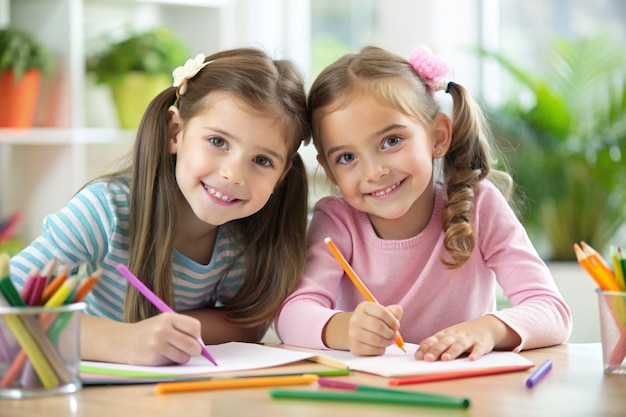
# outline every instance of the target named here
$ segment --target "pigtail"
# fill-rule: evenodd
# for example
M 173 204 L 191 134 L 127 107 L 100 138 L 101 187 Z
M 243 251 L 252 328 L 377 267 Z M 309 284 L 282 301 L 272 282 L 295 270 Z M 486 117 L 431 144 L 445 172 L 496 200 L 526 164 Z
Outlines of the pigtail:
M 477 186 L 480 181 L 486 178 L 497 177 L 505 181 L 498 181 L 500 188 L 504 187 L 508 188 L 506 196 L 511 187 L 511 179 L 506 173 L 492 169 L 493 155 L 488 139 L 489 132 L 483 113 L 478 105 L 463 86 L 456 83 L 449 83 L 447 90 L 453 99 L 452 120 L 452 138 L 450 147 L 444 158 L 444 178 L 446 185 L 447 197 L 442 216 L 442 226 L 445 233 L 444 244 L 453 260 L 441 259 L 447 266 L 455 269 L 461 267 L 470 256 L 475 246 L 476 241 L 471 222 Z
M 175 88 L 170 87 L 153 99 L 145 112 L 138 129 L 133 151 L 131 173 L 131 191 L 129 217 L 128 268 L 167 304 L 173 307 L 172 270 L 172 255 L 174 246 L 175 226 L 180 191 L 175 181 L 175 155 L 168 154 L 167 113 L 169 108 L 176 101 Z M 135 322 L 159 313 L 157 309 L 130 284 L 126 291 L 124 318 L 126 322 Z

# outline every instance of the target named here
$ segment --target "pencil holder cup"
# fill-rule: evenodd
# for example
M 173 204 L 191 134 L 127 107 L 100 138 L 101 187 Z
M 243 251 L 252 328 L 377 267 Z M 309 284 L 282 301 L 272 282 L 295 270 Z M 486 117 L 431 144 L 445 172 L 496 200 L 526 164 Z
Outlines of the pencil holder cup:
M 81 311 L 87 306 L 81 302 L 57 307 L 0 307 L 0 398 L 16 399 L 76 392 L 82 388 L 79 370 L 80 363 L 79 336 Z
M 604 291 L 597 289 L 599 305 L 601 340 L 602 348 L 604 372 L 608 374 L 619 374 L 626 375 L 626 292 L 618 292 Z

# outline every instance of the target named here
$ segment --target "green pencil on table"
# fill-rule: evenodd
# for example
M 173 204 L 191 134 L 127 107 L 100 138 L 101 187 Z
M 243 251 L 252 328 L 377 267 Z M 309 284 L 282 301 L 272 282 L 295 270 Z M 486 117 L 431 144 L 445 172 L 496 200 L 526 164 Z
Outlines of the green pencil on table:
M 350 391 L 341 392 L 322 390 L 324 391 L 275 389 L 270 391 L 270 395 L 274 398 L 285 399 L 324 400 L 375 403 L 398 404 L 424 406 L 433 406 L 444 407 L 465 408 L 469 407 L 469 399 L 464 399 L 459 400 L 451 399 L 447 401 L 441 398 L 435 397 L 430 398 L 423 395 L 396 394 L 381 392 L 372 392 Z
M 322 378 L 318 378 L 317 384 L 322 387 L 343 389 L 348 391 L 339 392 L 335 391 L 323 390 L 312 391 L 306 390 L 271 390 L 270 395 L 274 398 L 283 398 L 300 399 L 346 401 L 403 404 L 426 406 L 465 408 L 469 407 L 470 402 L 467 398 L 427 393 L 360 385 L 334 379 Z

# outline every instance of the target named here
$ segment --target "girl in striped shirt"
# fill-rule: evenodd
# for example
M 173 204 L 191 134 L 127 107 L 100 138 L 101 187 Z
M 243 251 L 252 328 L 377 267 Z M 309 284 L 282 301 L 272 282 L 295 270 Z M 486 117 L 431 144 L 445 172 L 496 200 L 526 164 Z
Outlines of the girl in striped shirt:
M 297 150 L 310 137 L 303 78 L 291 62 L 272 59 L 257 49 L 243 48 L 220 52 L 208 57 L 199 55 L 174 71 L 174 84 L 153 99 L 143 116 L 127 166 L 117 172 L 95 179 L 78 192 L 61 211 L 45 217 L 42 234 L 11 261 L 11 277 L 21 286 L 33 268 L 42 269 L 52 258 L 75 269 L 85 264 L 89 273 L 102 267 L 104 275 L 86 300 L 88 306 L 81 322 L 81 355 L 83 359 L 143 365 L 183 363 L 200 353 L 199 337 L 209 344 L 231 341 L 259 341 L 283 299 L 293 290 L 304 266 L 307 198 L 306 171 Z M 161 313 L 117 272 L 115 267 L 122 262 L 159 297 L 178 313 Z

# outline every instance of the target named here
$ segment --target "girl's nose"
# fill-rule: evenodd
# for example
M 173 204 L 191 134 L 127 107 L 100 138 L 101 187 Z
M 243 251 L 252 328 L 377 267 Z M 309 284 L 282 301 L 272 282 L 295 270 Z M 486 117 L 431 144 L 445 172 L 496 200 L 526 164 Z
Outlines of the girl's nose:
M 245 185 L 245 177 L 244 173 L 243 164 L 237 161 L 229 160 L 224 163 L 219 170 L 219 174 L 221 178 L 230 183 L 238 185 Z
M 376 181 L 389 173 L 389 169 L 378 159 L 374 158 L 372 159 L 367 159 L 363 160 L 364 166 L 364 176 L 366 180 L 371 181 Z

